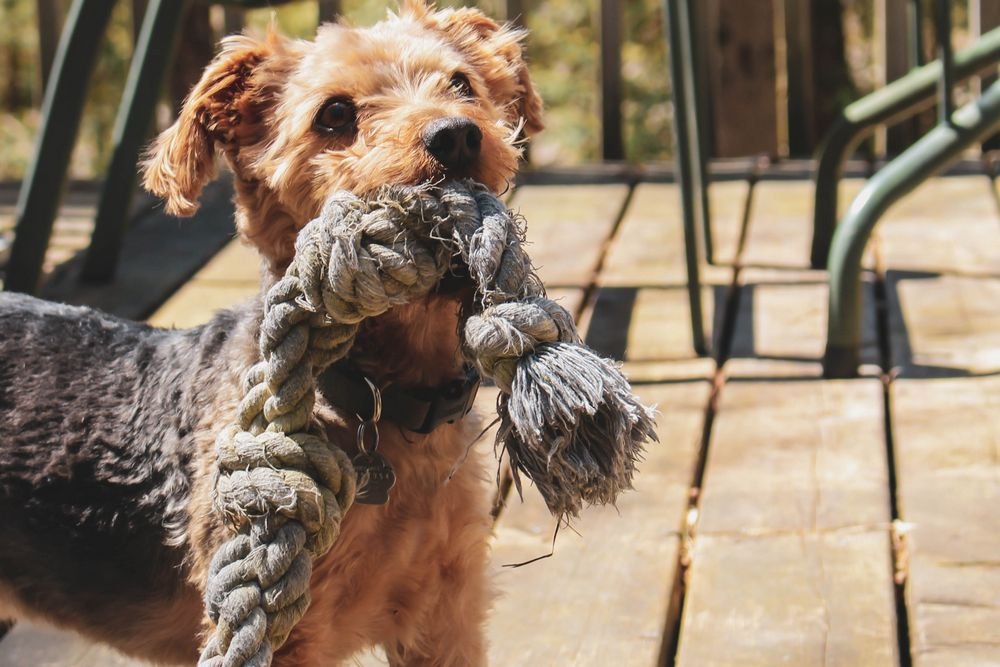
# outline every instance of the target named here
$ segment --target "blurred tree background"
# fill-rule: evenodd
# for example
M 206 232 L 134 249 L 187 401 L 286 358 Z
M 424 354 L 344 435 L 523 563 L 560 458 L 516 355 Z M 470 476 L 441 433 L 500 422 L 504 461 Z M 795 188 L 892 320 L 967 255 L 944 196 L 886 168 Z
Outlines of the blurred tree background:
M 528 52 L 532 71 L 547 107 L 547 129 L 532 145 L 532 161 L 539 165 L 580 163 L 599 159 L 599 0 L 523 0 L 529 33 Z M 634 162 L 669 159 L 672 153 L 670 93 L 662 17 L 662 0 L 629 0 L 623 3 L 624 44 L 622 58 L 626 158 Z M 0 179 L 18 179 L 23 174 L 38 126 L 41 92 L 35 0 L 0 0 Z M 119 0 L 94 73 L 79 142 L 70 167 L 74 178 L 92 178 L 102 173 L 108 158 L 111 127 L 129 63 L 134 36 L 131 2 Z M 873 87 L 871 47 L 872 0 L 842 0 L 829 3 L 843 35 L 844 55 L 850 76 L 834 80 L 836 108 Z M 315 29 L 317 11 L 315 2 L 298 2 L 276 8 L 248 11 L 244 19 L 252 29 L 263 30 L 273 18 L 286 34 L 308 38 Z M 395 0 L 341 0 L 346 20 L 363 26 L 382 18 Z M 476 4 L 492 16 L 503 17 L 503 0 L 439 0 L 439 5 Z M 217 33 L 222 33 L 225 22 L 221 8 L 213 7 L 209 16 Z M 166 99 L 158 122 L 165 123 L 170 119 L 170 104 Z M 956 12 L 964 12 L 964 2 L 958 2 Z M 64 12 L 70 0 L 60 0 Z

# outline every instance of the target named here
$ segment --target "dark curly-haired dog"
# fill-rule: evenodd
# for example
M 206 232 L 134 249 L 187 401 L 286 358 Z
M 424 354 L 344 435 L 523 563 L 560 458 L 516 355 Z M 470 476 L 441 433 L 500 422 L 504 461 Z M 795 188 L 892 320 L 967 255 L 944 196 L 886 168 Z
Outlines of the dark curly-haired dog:
M 4 293 L 0 297 L 0 617 L 28 618 L 71 629 L 139 657 L 161 662 L 193 663 L 203 634 L 201 593 L 211 552 L 228 532 L 211 510 L 214 438 L 221 427 L 234 421 L 241 375 L 258 357 L 259 302 L 220 313 L 204 327 L 183 331 L 159 330 L 92 311 Z M 313 42 L 231 37 L 187 100 L 176 124 L 158 138 L 146 166 L 146 184 L 175 214 L 190 214 L 220 152 L 235 173 L 239 231 L 265 258 L 264 287 L 280 275 L 290 259 L 297 230 L 316 215 L 328 194 L 341 188 L 364 194 L 387 183 L 414 183 L 469 176 L 499 191 L 515 173 L 518 135 L 540 129 L 540 106 L 522 60 L 519 31 L 498 25 L 474 9 L 433 11 L 420 0 L 411 0 L 399 14 L 368 29 L 324 25 Z M 491 596 L 486 574 L 490 526 L 488 489 L 482 465 L 470 458 L 444 483 L 479 429 L 436 402 L 446 386 L 468 393 L 469 380 L 457 339 L 461 290 L 441 290 L 416 303 L 392 311 L 364 325 L 349 361 L 322 379 L 318 412 L 333 442 L 352 454 L 358 413 L 368 394 L 362 375 L 399 396 L 397 414 L 387 408 L 380 449 L 395 469 L 398 481 L 389 504 L 352 507 L 333 550 L 315 564 L 311 607 L 275 659 L 277 665 L 336 665 L 368 646 L 382 645 L 394 665 L 485 665 L 483 627 Z

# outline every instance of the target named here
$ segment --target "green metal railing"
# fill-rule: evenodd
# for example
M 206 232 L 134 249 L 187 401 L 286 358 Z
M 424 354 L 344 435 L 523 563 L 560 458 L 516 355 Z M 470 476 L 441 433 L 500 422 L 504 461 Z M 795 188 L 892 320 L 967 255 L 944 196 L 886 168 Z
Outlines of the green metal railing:
M 30 164 L 20 191 L 15 212 L 15 234 L 3 287 L 10 291 L 33 292 L 38 288 L 43 262 L 66 181 L 69 159 L 78 134 L 85 99 L 99 46 L 107 28 L 114 5 L 114 0 L 74 0 L 67 16 L 49 74 L 42 106 L 42 122 Z M 127 220 L 127 213 L 135 191 L 138 157 L 144 142 L 148 139 L 157 100 L 189 0 L 148 0 L 113 131 L 114 147 L 111 162 L 103 184 L 92 238 L 80 276 L 86 282 L 105 282 L 113 279 Z M 216 4 L 247 8 L 279 5 L 289 0 L 216 0 Z M 320 19 L 338 11 L 339 3 L 329 0 L 319 2 Z
M 934 69 L 919 70 L 892 95 L 882 94 L 887 103 L 875 105 L 874 112 L 891 108 L 901 99 L 909 98 L 911 107 L 923 104 L 930 72 L 939 74 L 938 86 L 939 124 L 876 174 L 859 193 L 833 235 L 828 260 L 830 294 L 827 342 L 823 362 L 825 376 L 839 378 L 857 375 L 861 332 L 861 258 L 869 237 L 881 217 L 890 206 L 957 159 L 965 149 L 981 141 L 1000 128 L 1000 82 L 994 83 L 975 101 L 953 112 L 952 91 L 957 77 L 981 60 L 983 64 L 999 64 L 996 29 L 960 56 L 966 70 L 957 69 L 951 48 L 950 3 L 946 0 L 937 0 L 935 20 L 939 47 L 939 60 Z M 826 197 L 830 196 L 830 183 L 819 178 L 836 181 L 836 172 L 817 174 L 817 189 L 825 187 Z
M 814 229 L 810 262 L 814 268 L 826 268 L 833 233 L 838 215 L 838 188 L 846 161 L 864 138 L 882 124 L 898 123 L 934 105 L 943 70 L 941 61 L 936 61 L 919 68 L 846 107 L 825 137 L 818 151 L 814 199 Z M 965 80 L 1000 62 L 1000 27 L 984 35 L 972 45 L 955 56 L 952 73 L 955 82 Z
M 700 225 L 706 260 L 712 262 L 712 242 L 708 193 L 709 182 L 705 144 L 700 126 L 703 116 L 699 107 L 700 99 L 693 36 L 697 34 L 689 0 L 664 0 L 664 11 L 670 61 L 676 147 L 677 180 L 680 185 L 687 274 L 687 285 L 690 309 L 693 346 L 698 355 L 708 354 L 708 347 L 704 333 L 702 299 L 700 286 L 698 229 Z

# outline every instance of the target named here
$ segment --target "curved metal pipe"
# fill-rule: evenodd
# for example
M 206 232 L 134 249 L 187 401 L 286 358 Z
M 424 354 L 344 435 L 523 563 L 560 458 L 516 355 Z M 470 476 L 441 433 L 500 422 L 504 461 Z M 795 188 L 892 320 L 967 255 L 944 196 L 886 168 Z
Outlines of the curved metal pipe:
M 1000 127 L 1000 80 L 989 87 L 978 100 L 963 107 L 953 114 L 951 123 L 939 125 L 873 176 L 855 199 L 833 237 L 829 258 L 829 311 L 827 344 L 823 362 L 824 376 L 834 378 L 854 377 L 857 373 L 861 332 L 861 290 L 860 279 L 862 254 L 875 225 L 890 206 L 958 158 L 966 148 L 984 139 Z

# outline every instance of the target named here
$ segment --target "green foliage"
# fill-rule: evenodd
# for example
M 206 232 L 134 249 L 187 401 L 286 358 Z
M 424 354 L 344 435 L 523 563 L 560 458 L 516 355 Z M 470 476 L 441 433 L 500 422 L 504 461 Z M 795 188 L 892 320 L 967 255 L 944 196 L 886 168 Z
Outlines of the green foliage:
M 533 161 L 542 164 L 563 164 L 597 160 L 600 156 L 599 41 L 599 0 L 523 0 L 530 35 L 527 49 L 533 75 L 546 104 L 547 129 L 533 144 Z M 634 0 L 622 3 L 624 14 L 623 76 L 626 155 L 632 161 L 666 158 L 671 154 L 669 90 L 661 14 L 661 0 Z M 35 3 L 30 0 L 0 0 L 0 178 L 19 178 L 23 174 L 39 122 L 40 87 Z M 96 178 L 107 165 L 111 129 L 131 56 L 133 40 L 130 3 L 118 0 L 108 33 L 102 43 L 76 151 L 70 168 L 73 177 Z M 309 37 L 315 29 L 317 10 L 314 2 L 301 2 L 246 13 L 247 24 L 261 31 L 273 20 L 281 31 L 293 36 Z M 392 0 L 343 0 L 347 20 L 360 26 L 376 21 L 397 4 Z M 491 16 L 503 17 L 504 0 L 479 0 L 478 5 Z M 439 0 L 440 6 L 468 5 L 460 0 Z

